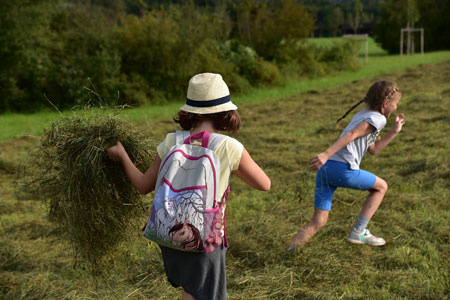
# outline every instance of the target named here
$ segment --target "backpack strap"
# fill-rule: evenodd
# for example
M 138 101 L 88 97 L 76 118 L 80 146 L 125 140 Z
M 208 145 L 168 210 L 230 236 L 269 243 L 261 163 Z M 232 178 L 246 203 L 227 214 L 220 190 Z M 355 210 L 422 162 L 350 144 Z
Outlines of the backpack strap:
M 227 249 L 229 246 L 229 245 L 226 234 L 226 218 L 227 208 L 229 203 L 229 199 L 228 195 L 230 191 L 230 186 L 229 184 L 223 196 L 224 200 L 224 203 L 226 200 L 224 213 L 223 217 L 224 233 L 224 245 Z
M 202 147 L 208 148 L 214 151 L 219 144 L 227 138 L 228 138 L 228 136 L 221 134 L 214 133 L 210 134 L 210 133 L 206 131 L 200 132 L 192 135 L 191 136 L 189 131 L 185 131 L 187 135 L 184 135 L 184 131 L 177 131 L 177 145 L 180 140 L 178 139 L 183 137 L 183 142 L 182 140 L 181 144 L 190 144 L 192 138 L 193 139 L 202 139 Z
M 190 132 L 188 131 L 178 131 L 177 129 L 176 134 L 176 145 L 182 145 L 186 139 L 190 136 Z
M 201 131 L 203 132 L 196 133 L 192 135 L 190 135 L 184 140 L 184 144 L 190 144 L 192 139 L 201 139 L 202 141 L 202 147 L 208 148 L 209 140 L 211 134 L 207 131 Z

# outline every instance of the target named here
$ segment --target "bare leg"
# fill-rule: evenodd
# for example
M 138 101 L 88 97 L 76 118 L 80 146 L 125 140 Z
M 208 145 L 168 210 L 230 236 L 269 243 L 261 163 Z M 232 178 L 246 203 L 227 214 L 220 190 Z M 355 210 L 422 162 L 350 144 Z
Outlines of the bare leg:
M 329 211 L 320 209 L 315 209 L 312 219 L 301 228 L 296 235 L 292 240 L 290 244 L 289 249 L 291 249 L 299 247 L 306 243 L 310 238 L 316 234 L 318 230 L 324 226 L 327 222 Z
M 360 214 L 361 215 L 370 220 L 378 208 L 382 201 L 387 191 L 388 187 L 387 183 L 382 179 L 377 176 L 376 177 L 376 182 L 375 184 L 369 192 L 371 192 L 370 193 L 367 197 L 365 202 L 364 203 L 361 211 Z
M 195 300 L 195 298 L 191 295 L 185 291 L 183 289 L 182 296 L 182 300 Z

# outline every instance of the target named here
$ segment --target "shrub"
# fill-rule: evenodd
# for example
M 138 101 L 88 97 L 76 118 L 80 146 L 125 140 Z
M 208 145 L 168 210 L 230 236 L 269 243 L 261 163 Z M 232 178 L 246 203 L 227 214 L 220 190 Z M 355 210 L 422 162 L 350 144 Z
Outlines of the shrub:
M 359 41 L 351 40 L 346 41 L 342 41 L 334 43 L 331 47 L 322 49 L 323 55 L 321 61 L 325 62 L 330 69 L 335 70 L 355 70 L 358 66 L 358 59 L 357 55 L 361 45 Z
M 112 28 L 115 23 L 115 19 L 110 19 L 105 11 L 101 7 L 76 5 L 78 6 L 59 7 L 53 21 L 52 28 L 59 37 L 51 51 L 52 67 L 48 71 L 48 81 L 41 91 L 46 93 L 53 103 L 60 108 L 69 108 L 75 105 L 83 105 L 87 99 L 84 87 L 90 87 L 94 85 L 98 93 L 111 101 L 117 98 L 117 92 L 120 88 L 119 76 L 121 60 L 112 40 Z
M 156 9 L 149 12 L 144 17 L 130 17 L 124 27 L 119 29 L 117 33 L 118 48 L 122 59 L 122 65 L 121 72 L 127 76 L 134 71 L 147 81 L 147 87 L 143 90 L 151 104 L 156 102 L 158 93 L 166 98 L 177 97 L 184 95 L 189 78 L 197 71 L 205 72 L 207 68 L 218 68 L 221 63 L 211 50 L 218 39 L 227 31 L 226 22 L 220 21 L 224 16 L 207 13 L 189 6 L 171 6 L 166 9 Z M 130 95 L 125 93 L 125 100 L 130 102 Z M 204 63 L 199 59 L 203 57 L 208 59 Z
M 358 66 L 357 53 L 361 44 L 354 41 L 344 41 L 335 43 L 330 47 L 320 47 L 313 44 L 307 44 L 302 41 L 300 41 L 295 44 L 284 44 L 279 48 L 276 54 L 276 60 L 286 74 L 292 76 L 309 76 L 307 77 L 322 76 L 328 72 L 346 70 L 355 70 Z
M 2 96 L 0 102 L 0 112 L 11 110 L 27 110 L 40 107 L 43 99 L 40 89 L 42 85 L 45 85 L 47 72 L 52 66 L 51 58 L 49 54 L 49 49 L 51 48 L 53 35 L 50 29 L 51 20 L 53 15 L 52 5 L 55 1 L 49 0 L 20 2 L 0 0 L 0 87 L 2 91 Z
M 277 84 L 280 78 L 280 73 L 276 65 L 267 61 L 264 61 L 251 47 L 243 45 L 236 40 L 228 40 L 221 45 L 221 50 L 224 60 L 228 61 L 235 67 L 238 74 L 248 80 L 250 84 L 254 86 L 263 84 L 267 85 Z

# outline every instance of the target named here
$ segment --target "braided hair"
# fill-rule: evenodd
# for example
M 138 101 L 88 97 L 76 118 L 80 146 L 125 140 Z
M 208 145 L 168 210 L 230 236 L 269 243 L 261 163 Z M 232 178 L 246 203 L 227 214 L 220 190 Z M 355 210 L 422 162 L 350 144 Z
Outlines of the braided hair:
M 400 89 L 398 87 L 396 83 L 384 80 L 380 80 L 375 82 L 369 89 L 365 97 L 346 111 L 346 113 L 336 121 L 336 125 L 338 125 L 340 121 L 346 117 L 351 111 L 364 102 L 368 105 L 369 109 L 381 112 L 382 105 L 386 100 L 390 101 L 392 97 L 395 93 L 400 93 Z

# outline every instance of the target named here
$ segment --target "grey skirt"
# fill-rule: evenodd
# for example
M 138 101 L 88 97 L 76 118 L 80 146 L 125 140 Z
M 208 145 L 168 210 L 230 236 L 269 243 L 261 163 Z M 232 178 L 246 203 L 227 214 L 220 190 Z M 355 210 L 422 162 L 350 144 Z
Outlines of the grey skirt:
M 197 300 L 222 300 L 226 299 L 226 278 L 225 257 L 227 248 L 223 245 L 209 254 L 193 252 L 187 252 L 160 246 L 165 270 L 168 280 L 173 287 L 182 287 L 185 291 L 191 295 Z

